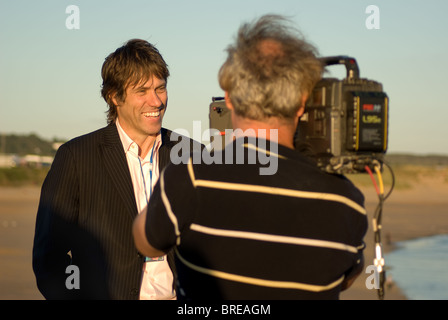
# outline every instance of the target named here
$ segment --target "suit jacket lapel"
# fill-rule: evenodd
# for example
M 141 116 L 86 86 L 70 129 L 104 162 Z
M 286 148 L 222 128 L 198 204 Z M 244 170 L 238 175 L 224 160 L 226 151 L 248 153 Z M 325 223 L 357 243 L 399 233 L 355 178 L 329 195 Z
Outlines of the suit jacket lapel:
M 171 131 L 168 130 L 164 128 L 161 129 L 161 134 L 162 144 L 159 150 L 159 172 L 161 173 L 162 170 L 171 162 L 170 159 L 170 153 L 171 149 L 174 144 L 174 142 L 170 141 L 170 137 Z
M 110 176 L 113 185 L 120 195 L 133 219 L 138 213 L 137 206 L 135 200 L 134 190 L 126 158 L 117 129 L 115 124 L 111 124 L 105 128 L 103 139 L 103 143 L 100 146 L 100 150 L 103 157 L 103 162 L 106 169 Z
M 164 128 L 161 129 L 162 141 L 162 145 L 159 151 L 159 172 L 161 172 L 168 164 L 172 163 L 171 158 L 171 152 L 174 146 L 178 145 L 179 143 L 183 144 L 175 151 L 187 152 L 186 156 L 190 156 L 195 152 L 201 152 L 205 147 L 204 145 L 187 137 L 183 136 Z M 183 158 L 186 154 L 178 154 L 176 155 Z M 183 160 L 189 160 L 188 159 L 181 159 Z

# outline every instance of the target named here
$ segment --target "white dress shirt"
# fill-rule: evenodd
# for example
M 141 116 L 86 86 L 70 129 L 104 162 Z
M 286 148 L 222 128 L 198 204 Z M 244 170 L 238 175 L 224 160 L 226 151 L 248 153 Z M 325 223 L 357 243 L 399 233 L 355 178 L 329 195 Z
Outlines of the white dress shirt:
M 117 118 L 116 124 L 121 141 L 126 155 L 127 161 L 130 171 L 136 201 L 139 214 L 147 210 L 147 206 L 151 196 L 154 187 L 159 177 L 158 160 L 158 153 L 161 143 L 161 134 L 159 133 L 150 152 L 149 152 L 143 160 L 139 155 L 139 147 L 126 133 L 120 125 Z M 165 256 L 157 258 L 147 258 L 143 266 L 143 272 L 140 296 L 140 300 L 159 300 L 176 299 L 176 295 L 172 285 L 173 281 L 173 275 Z

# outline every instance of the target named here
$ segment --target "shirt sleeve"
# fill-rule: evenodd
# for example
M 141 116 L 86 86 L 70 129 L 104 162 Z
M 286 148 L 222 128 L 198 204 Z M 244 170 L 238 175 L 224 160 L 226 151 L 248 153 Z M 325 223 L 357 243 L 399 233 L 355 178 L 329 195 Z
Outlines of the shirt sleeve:
M 187 166 L 182 164 L 176 165 L 170 164 L 163 170 L 155 187 L 154 192 L 149 202 L 145 228 L 147 240 L 154 248 L 165 252 L 180 243 L 180 239 L 183 231 L 187 229 L 191 223 L 195 212 L 196 204 L 196 198 L 195 191 L 188 173 Z

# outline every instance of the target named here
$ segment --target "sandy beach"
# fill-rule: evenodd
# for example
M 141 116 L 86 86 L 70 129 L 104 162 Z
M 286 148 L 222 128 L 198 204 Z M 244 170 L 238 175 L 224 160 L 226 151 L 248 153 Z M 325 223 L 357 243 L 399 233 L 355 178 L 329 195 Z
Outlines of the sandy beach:
M 0 187 L 0 194 L 0 299 L 24 300 L 35 299 L 44 299 L 37 288 L 31 264 L 32 260 L 31 256 L 34 233 L 35 220 L 40 192 L 40 188 L 36 187 L 28 187 L 12 188 Z
M 394 190 L 383 206 L 382 235 L 383 248 L 384 254 L 394 249 L 397 242 L 441 234 L 448 234 L 448 185 L 445 181 L 446 177 L 442 176 L 422 177 L 411 188 Z M 372 184 L 372 187 L 360 187 L 365 196 L 369 220 L 369 229 L 365 239 L 366 244 L 365 255 L 365 266 L 373 264 L 374 254 L 374 241 L 371 223 L 374 211 L 378 203 L 378 197 Z M 365 273 L 360 275 L 351 288 L 341 294 L 341 300 L 378 300 L 377 290 L 367 290 L 365 283 L 371 273 Z M 394 281 L 394 279 L 389 277 L 385 290 L 385 300 L 402 300 L 407 298 Z M 386 275 L 389 267 L 386 260 Z
M 40 187 L 0 187 L 0 300 L 26 300 L 43 299 L 36 286 L 31 264 L 31 254 L 34 231 L 34 225 L 40 191 Z M 383 247 L 385 252 L 392 250 L 395 242 L 439 234 L 448 234 L 448 183 L 444 182 L 443 177 L 432 177 L 420 180 L 419 184 L 409 189 L 395 190 L 387 200 L 383 208 Z M 366 288 L 366 280 L 370 273 L 363 273 L 349 290 L 342 292 L 341 300 L 378 300 L 377 292 Z M 370 223 L 378 198 L 373 187 L 360 187 L 366 197 L 366 205 Z M 391 278 L 389 279 L 385 295 L 385 300 L 400 300 L 407 298 Z M 366 266 L 374 263 L 373 236 L 370 225 L 366 240 L 367 246 L 365 252 Z

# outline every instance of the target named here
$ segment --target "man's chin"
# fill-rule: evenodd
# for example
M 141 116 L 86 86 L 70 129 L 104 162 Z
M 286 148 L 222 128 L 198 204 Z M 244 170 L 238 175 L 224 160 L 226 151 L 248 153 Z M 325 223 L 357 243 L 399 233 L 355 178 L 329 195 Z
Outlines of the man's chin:
M 155 135 L 159 134 L 160 131 L 162 126 L 161 125 L 160 123 L 159 125 L 155 126 L 150 127 L 152 128 L 147 128 L 146 133 L 149 135 L 155 136 Z

